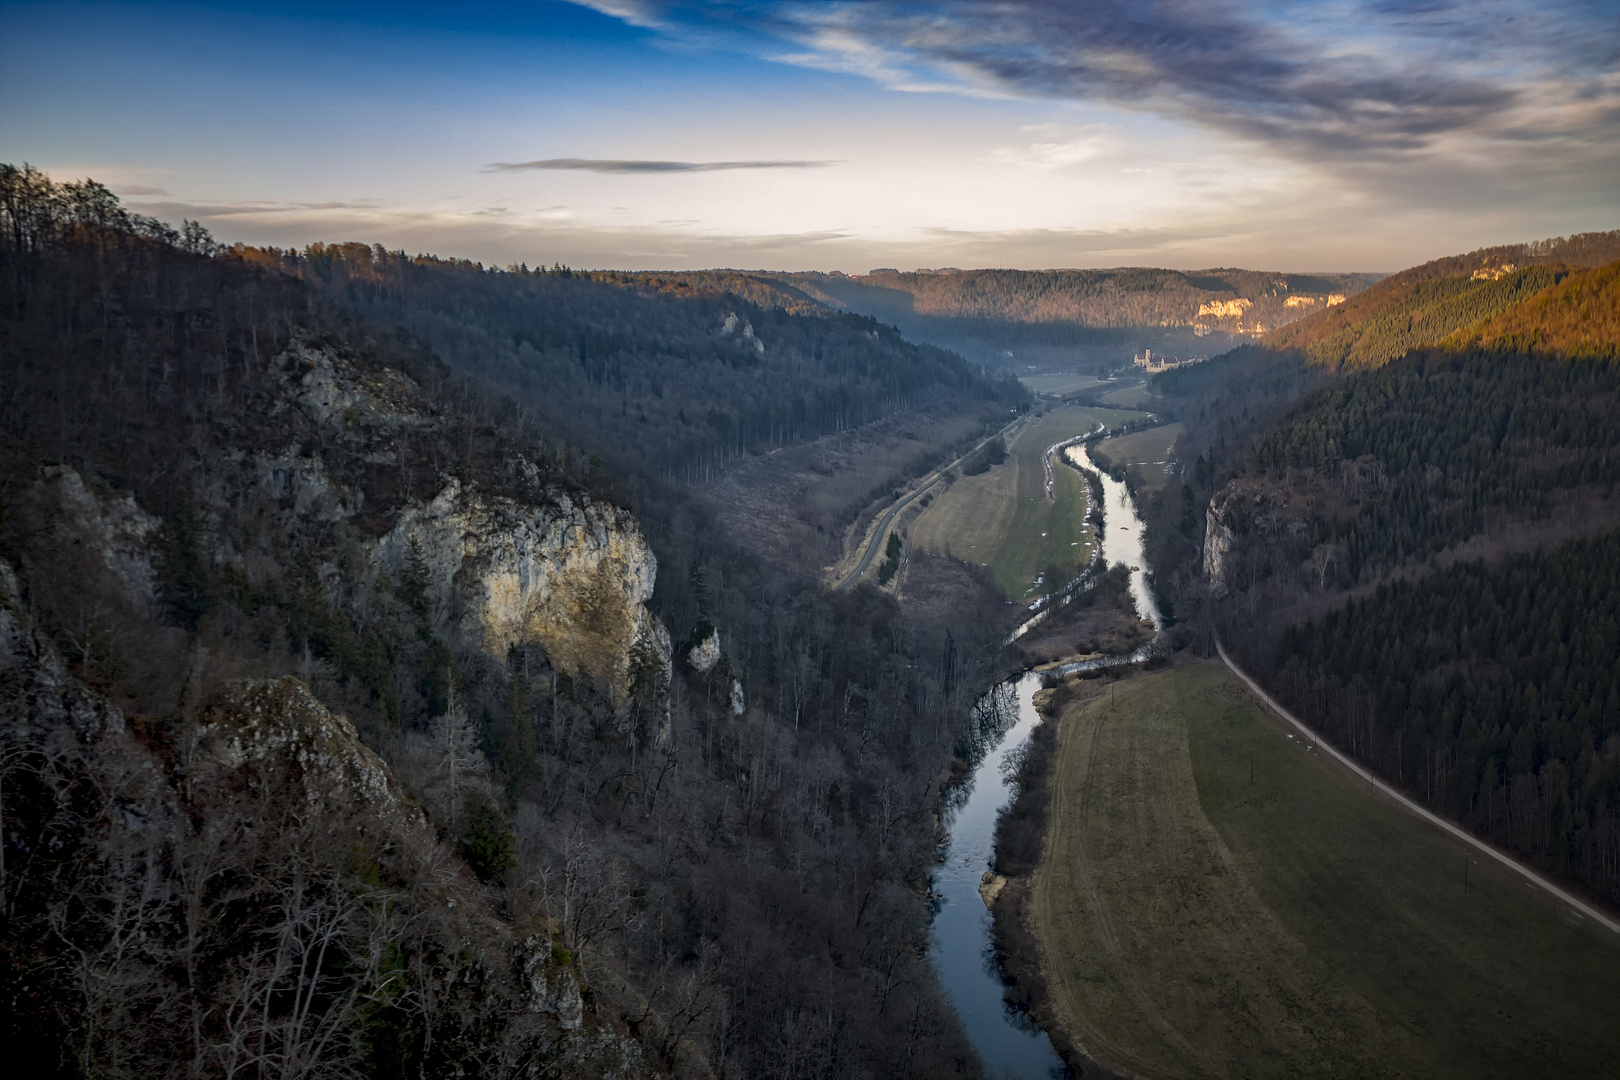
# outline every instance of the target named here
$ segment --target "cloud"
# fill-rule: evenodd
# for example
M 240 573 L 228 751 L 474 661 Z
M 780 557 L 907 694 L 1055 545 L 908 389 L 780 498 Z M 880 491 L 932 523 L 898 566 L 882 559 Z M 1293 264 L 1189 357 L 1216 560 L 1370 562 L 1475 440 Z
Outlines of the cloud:
M 379 209 L 383 204 L 375 200 L 340 201 L 305 201 L 271 200 L 205 202 L 174 200 L 152 202 L 138 199 L 130 201 L 130 206 L 140 212 L 167 218 L 179 216 L 203 219 L 213 218 L 252 217 L 262 215 L 296 215 L 340 211 L 367 211 Z M 141 195 L 148 194 L 168 195 L 159 189 L 140 191 L 133 189 L 121 189 L 121 194 Z
M 495 172 L 538 170 L 551 171 L 584 171 L 613 174 L 679 173 L 741 170 L 821 168 L 838 163 L 833 161 L 803 160 L 772 160 L 693 162 L 656 160 L 555 158 L 515 163 L 491 163 L 484 171 Z
M 1487 143 L 1534 137 L 1573 144 L 1615 138 L 1620 121 L 1620 9 L 1576 0 L 1474 0 L 1466 5 L 1436 0 L 1350 0 L 1328 5 L 1200 0 L 872 0 L 828 3 L 823 0 L 575 0 L 641 27 L 700 40 L 753 39 L 756 52 L 787 62 L 861 75 L 893 88 L 1084 101 L 1155 112 L 1266 142 L 1295 156 L 1398 157 L 1428 150 L 1448 151 L 1459 134 Z

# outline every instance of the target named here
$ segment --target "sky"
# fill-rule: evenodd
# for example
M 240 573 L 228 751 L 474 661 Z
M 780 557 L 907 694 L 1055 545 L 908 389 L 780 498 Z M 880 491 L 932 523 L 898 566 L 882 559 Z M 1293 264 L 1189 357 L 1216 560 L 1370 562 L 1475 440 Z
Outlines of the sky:
M 1487 245 L 1620 227 L 1620 4 L 1610 0 L 993 0 L 716 0 L 635 0 L 357 4 L 0 3 L 0 161 L 31 163 L 60 180 L 95 177 L 143 214 L 201 220 L 220 240 L 284 246 L 350 240 L 496 263 L 632 269 L 731 268 L 865 271 L 874 267 L 1238 266 L 1283 270 L 1387 271 Z

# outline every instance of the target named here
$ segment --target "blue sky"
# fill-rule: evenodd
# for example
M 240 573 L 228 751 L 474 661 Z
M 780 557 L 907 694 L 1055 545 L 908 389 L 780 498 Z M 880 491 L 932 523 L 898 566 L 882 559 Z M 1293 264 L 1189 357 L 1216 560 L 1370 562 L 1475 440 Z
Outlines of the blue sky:
M 716 266 L 861 271 L 873 266 L 1241 265 L 1282 269 L 1392 269 L 1485 244 L 1620 227 L 1620 5 L 1582 0 L 1267 3 L 1015 0 L 896 0 L 685 3 L 680 0 L 592 0 L 584 4 L 0 4 L 0 160 L 30 162 L 59 178 L 97 177 L 145 213 L 202 219 L 222 239 L 286 245 L 345 238 L 492 261 L 646 268 Z

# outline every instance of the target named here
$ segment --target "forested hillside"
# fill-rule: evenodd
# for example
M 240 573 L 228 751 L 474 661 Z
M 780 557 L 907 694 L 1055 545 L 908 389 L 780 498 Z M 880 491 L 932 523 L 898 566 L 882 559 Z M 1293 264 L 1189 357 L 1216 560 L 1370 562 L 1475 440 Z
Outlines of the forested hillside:
M 1533 857 L 1612 901 L 1620 900 L 1620 626 L 1620 532 L 1487 563 L 1464 562 L 1414 582 L 1395 582 L 1282 636 L 1273 681 L 1322 725 L 1327 736 L 1449 817 L 1509 850 Z
M 301 253 L 240 248 L 234 256 L 298 277 L 372 321 L 401 326 L 427 342 L 449 363 L 520 394 L 545 424 L 575 442 L 592 441 L 616 466 L 675 480 L 709 479 L 727 460 L 848 429 L 923 403 L 955 398 L 965 410 L 979 403 L 1023 401 L 1025 392 L 1012 380 L 993 381 L 952 353 L 909 343 L 873 318 L 832 311 L 731 275 L 640 275 L 492 268 L 348 243 L 312 246 Z
M 596 463 L 637 427 L 674 432 L 693 378 L 736 378 L 738 386 L 864 387 L 871 395 L 815 416 L 830 425 L 932 393 L 994 393 L 954 358 L 911 348 L 861 319 L 773 317 L 717 296 L 692 302 L 562 275 L 505 275 L 426 260 L 420 292 L 396 278 L 348 282 L 349 256 L 324 263 L 217 246 L 205 232 L 129 216 L 100 184 L 61 185 L 9 165 L 0 174 L 0 774 L 4 795 L 0 987 L 7 1052 L 42 1076 L 974 1076 L 979 1067 L 924 958 L 938 779 L 977 731 L 971 711 L 1004 628 L 1000 605 L 959 604 L 922 622 L 867 589 L 826 598 L 802 569 L 766 567 L 719 532 L 705 504 L 662 477 Z M 425 322 L 467 348 L 536 333 L 498 355 L 556 365 L 524 402 L 448 365 L 420 338 L 353 313 L 368 303 L 400 312 L 420 301 Z M 671 343 L 651 356 L 600 342 L 613 322 Z M 507 322 L 476 335 L 479 304 Z M 615 402 L 620 424 L 586 422 Z M 433 305 L 467 303 L 459 322 Z M 642 528 L 622 503 L 634 491 Z
M 1206 645 L 1215 631 L 1289 704 L 1392 782 L 1513 851 L 1612 901 L 1620 900 L 1620 719 L 1614 713 L 1613 575 L 1620 524 L 1620 335 L 1615 285 L 1620 263 L 1576 271 L 1567 263 L 1608 253 L 1620 234 L 1601 234 L 1440 260 L 1404 273 L 1257 346 L 1154 379 L 1160 409 L 1187 424 L 1181 479 L 1149 504 L 1151 557 L 1186 640 Z
M 1353 371 L 1379 367 L 1414 349 L 1437 344 L 1453 336 L 1476 340 L 1487 322 L 1567 278 L 1572 267 L 1599 267 L 1620 258 L 1620 231 L 1580 235 L 1532 244 L 1505 246 L 1437 260 L 1390 277 L 1342 305 L 1321 312 L 1265 336 L 1266 346 L 1277 351 L 1298 351 L 1314 364 Z
M 1246 337 L 1280 326 L 1360 292 L 1378 278 L 1369 274 L 1292 274 L 1224 268 L 1185 272 L 1148 267 L 1089 270 L 948 270 L 904 273 L 884 272 L 855 277 L 827 274 L 800 274 L 772 276 L 803 292 L 894 323 L 910 335 L 1005 363 L 1007 350 L 1022 358 L 1118 365 L 1143 348 L 1182 353 L 1221 351 Z
M 1480 326 L 1453 336 L 1456 344 L 1494 351 L 1557 356 L 1575 359 L 1613 359 L 1620 344 L 1620 261 L 1604 266 L 1570 274 L 1557 285 Z

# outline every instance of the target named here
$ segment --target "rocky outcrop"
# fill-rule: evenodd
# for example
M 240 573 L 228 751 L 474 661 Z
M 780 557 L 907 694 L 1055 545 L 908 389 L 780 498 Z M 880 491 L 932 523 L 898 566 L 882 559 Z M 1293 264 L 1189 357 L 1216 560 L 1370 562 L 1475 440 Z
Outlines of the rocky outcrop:
M 70 676 L 60 655 L 47 637 L 36 629 L 24 603 L 18 578 L 10 565 L 0 561 L 0 726 L 4 727 L 4 742 L 8 756 L 46 745 L 54 736 L 69 733 L 79 741 L 90 742 L 108 735 L 123 735 L 126 721 L 120 709 Z
M 1313 517 L 1323 502 L 1323 483 L 1312 474 L 1299 474 L 1287 482 L 1274 483 L 1263 477 L 1239 477 L 1215 494 L 1207 510 L 1203 555 L 1204 577 L 1212 596 L 1218 598 L 1249 587 L 1255 577 L 1266 577 L 1281 570 L 1294 571 L 1304 557 Z
M 43 497 L 52 504 L 60 543 L 81 547 L 94 565 L 104 567 L 129 601 L 141 610 L 150 610 L 157 600 L 152 556 L 152 546 L 162 521 L 138 506 L 131 495 L 104 499 L 87 490 L 79 473 L 68 465 L 45 466 L 40 486 Z
M 719 663 L 722 654 L 719 631 L 711 626 L 709 633 L 690 649 L 687 656 L 687 663 L 700 674 L 707 674 Z
M 387 765 L 364 743 L 350 720 L 327 709 L 300 680 L 288 675 L 277 680 L 255 680 L 237 684 L 209 708 L 202 720 L 191 775 L 195 785 L 217 792 L 233 785 L 261 793 L 290 789 L 312 811 L 350 822 L 375 820 L 390 829 L 421 829 L 427 824 L 420 810 L 409 802 Z
M 396 526 L 376 544 L 374 559 L 397 575 L 413 556 L 413 543 L 426 567 L 436 623 L 503 660 L 511 646 L 532 643 L 542 646 L 560 671 L 582 671 L 605 684 L 616 705 L 628 701 L 637 655 L 654 656 L 668 678 L 671 651 L 669 634 L 645 607 L 655 585 L 656 561 L 629 512 L 585 499 L 559 495 L 550 504 L 535 506 L 501 496 L 487 496 L 452 479 L 430 503 L 405 508 Z
M 531 935 L 519 948 L 516 962 L 523 979 L 528 1006 L 532 1011 L 553 1014 L 562 1030 L 569 1031 L 578 1029 L 583 1025 L 584 1005 L 578 980 L 573 970 L 571 956 L 548 936 Z
M 286 389 L 286 402 L 300 409 L 316 424 L 347 429 L 401 429 L 427 426 L 437 422 L 420 386 L 408 376 L 392 368 L 361 368 L 332 350 L 299 338 L 276 360 Z
M 1211 596 L 1217 598 L 1224 596 L 1230 591 L 1229 568 L 1229 559 L 1233 546 L 1233 532 L 1212 500 L 1211 504 L 1206 510 L 1206 532 L 1203 548 L 1203 561 L 1205 580 L 1209 587 Z

